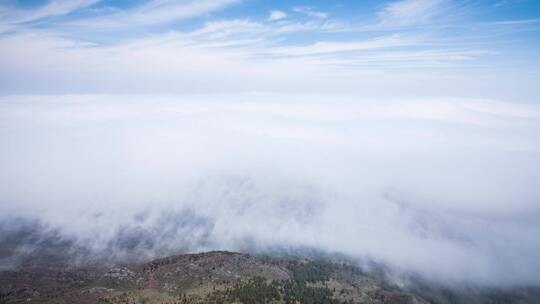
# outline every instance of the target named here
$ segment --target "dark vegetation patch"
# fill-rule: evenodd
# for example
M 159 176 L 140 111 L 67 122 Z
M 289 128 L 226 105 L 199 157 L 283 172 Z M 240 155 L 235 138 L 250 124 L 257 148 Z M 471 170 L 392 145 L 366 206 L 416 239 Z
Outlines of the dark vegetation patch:
M 104 265 L 86 265 L 82 267 L 58 263 L 56 258 L 51 264 L 45 259 L 32 259 L 32 262 L 19 269 L 0 271 L 0 303 L 66 303 L 139 304 L 143 303 L 170 304 L 234 303 L 291 304 L 337 304 L 370 303 L 376 304 L 475 303 L 497 304 L 502 303 L 540 303 L 540 288 L 480 289 L 453 289 L 425 282 L 403 288 L 393 285 L 370 272 L 366 273 L 352 264 L 322 259 L 257 257 L 252 255 L 221 251 L 173 256 L 141 264 L 128 264 L 111 267 Z

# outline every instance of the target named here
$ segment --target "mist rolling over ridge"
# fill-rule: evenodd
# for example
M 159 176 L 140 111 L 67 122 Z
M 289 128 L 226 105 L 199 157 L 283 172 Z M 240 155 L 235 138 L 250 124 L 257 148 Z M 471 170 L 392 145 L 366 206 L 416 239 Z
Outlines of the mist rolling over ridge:
M 537 135 L 540 127 L 540 111 L 535 105 L 517 105 L 481 100 L 428 100 L 388 102 L 333 100 L 328 97 L 305 96 L 294 102 L 269 102 L 284 96 L 244 95 L 163 97 L 150 100 L 146 97 L 93 95 L 56 97 L 48 96 L 2 98 L 2 136 L 5 149 L 1 151 L 2 181 L 1 201 L 6 202 L 2 218 L 36 219 L 60 235 L 96 253 L 112 249 L 117 255 L 141 254 L 151 257 L 182 250 L 192 252 L 211 249 L 262 249 L 280 245 L 313 247 L 360 257 L 370 257 L 406 271 L 414 271 L 440 280 L 519 284 L 537 282 L 536 259 L 540 248 L 534 243 L 538 233 L 539 164 Z

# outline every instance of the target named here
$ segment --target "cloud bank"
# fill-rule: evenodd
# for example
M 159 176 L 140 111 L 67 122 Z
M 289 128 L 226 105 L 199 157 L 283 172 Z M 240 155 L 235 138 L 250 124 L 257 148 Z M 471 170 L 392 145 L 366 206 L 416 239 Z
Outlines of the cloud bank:
M 364 100 L 345 96 L 256 94 L 132 96 L 94 95 L 5 96 L 0 99 L 0 186 L 1 222 L 6 223 L 15 218 L 37 219 L 60 238 L 75 239 L 78 245 L 97 253 L 113 249 L 119 255 L 133 253 L 150 256 L 188 250 L 270 248 L 274 246 L 304 246 L 339 252 L 361 258 L 372 258 L 404 271 L 413 271 L 440 281 L 492 284 L 536 284 L 539 279 L 540 190 L 537 186 L 540 182 L 540 109 L 537 105 L 473 99 Z M 120 235 L 124 243 L 115 242 Z

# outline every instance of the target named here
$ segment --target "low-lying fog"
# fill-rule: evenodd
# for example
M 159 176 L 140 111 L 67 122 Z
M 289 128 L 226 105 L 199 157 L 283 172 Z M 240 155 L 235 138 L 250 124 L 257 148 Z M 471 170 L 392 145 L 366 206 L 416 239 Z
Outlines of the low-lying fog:
M 110 250 L 119 257 L 133 254 L 151 257 L 180 251 L 265 249 L 277 246 L 306 246 L 384 262 L 400 271 L 414 271 L 435 280 L 489 284 L 539 284 L 540 273 L 540 106 L 487 100 L 441 99 L 403 100 L 357 100 L 341 97 L 244 94 L 240 95 L 120 96 L 109 95 L 9 96 L 0 98 L 0 219 L 3 234 L 14 229 L 15 218 L 39 220 L 45 228 L 97 253 Z

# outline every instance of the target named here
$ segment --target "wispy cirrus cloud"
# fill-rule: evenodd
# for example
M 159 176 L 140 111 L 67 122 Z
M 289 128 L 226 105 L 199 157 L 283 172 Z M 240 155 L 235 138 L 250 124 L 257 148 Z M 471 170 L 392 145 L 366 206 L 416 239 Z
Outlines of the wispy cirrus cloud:
M 405 26 L 416 25 L 428 22 L 441 15 L 449 5 L 449 0 L 401 0 L 386 4 L 377 14 L 380 20 L 380 24 L 386 26 Z
M 52 0 L 37 8 L 31 9 L 19 9 L 0 5 L 0 31 L 11 29 L 22 23 L 30 22 L 46 18 L 65 15 L 73 12 L 93 5 L 102 1 L 100 0 Z
M 307 45 L 269 48 L 268 53 L 284 56 L 307 56 L 333 54 L 345 52 L 354 52 L 372 50 L 388 49 L 413 45 L 418 45 L 422 41 L 417 37 L 405 37 L 398 35 L 390 35 L 392 36 L 379 37 L 372 39 L 367 39 L 363 41 L 349 42 L 342 42 L 320 41 Z
M 119 10 L 115 10 L 96 16 L 92 16 L 72 21 L 66 25 L 73 26 L 89 29 L 112 30 L 135 26 L 140 27 L 158 25 L 199 16 L 220 10 L 230 5 L 241 2 L 241 0 L 187 0 L 183 1 L 165 0 L 152 0 L 129 9 Z
M 322 11 L 311 9 L 313 8 L 307 7 L 302 6 L 300 7 L 294 7 L 293 10 L 295 12 L 304 14 L 310 17 L 321 19 L 325 19 L 328 18 L 328 13 Z
M 245 19 L 231 19 L 227 20 L 212 21 L 205 23 L 202 27 L 185 34 L 193 37 L 199 37 L 203 39 L 224 39 L 234 35 L 245 34 L 252 36 L 259 35 L 262 33 L 268 33 L 271 29 L 271 27 L 263 23 L 252 21 Z
M 88 0 L 70 4 L 71 9 L 55 10 L 57 15 L 62 11 L 78 12 L 94 4 L 98 6 L 67 18 L 56 18 L 40 22 L 39 27 L 21 23 L 16 31 L 0 39 L 4 72 L 2 76 L 4 87 L 21 86 L 23 82 L 13 80 L 12 75 L 28 73 L 30 78 L 41 78 L 42 87 L 52 88 L 61 86 L 63 79 L 69 82 L 81 78 L 74 88 L 89 86 L 97 88 L 103 85 L 103 79 L 144 79 L 144 70 L 130 64 L 134 57 L 150 52 L 155 63 L 152 69 L 161 71 L 155 82 L 167 83 L 175 77 L 196 78 L 197 82 L 204 83 L 204 77 L 214 78 L 215 67 L 223 67 L 223 73 L 241 83 L 243 77 L 254 79 L 256 74 L 272 78 L 260 83 L 281 83 L 288 78 L 287 66 L 297 68 L 300 74 L 311 74 L 304 79 L 320 79 L 319 88 L 329 87 L 352 86 L 351 78 L 362 79 L 366 73 L 382 73 L 389 70 L 401 70 L 411 74 L 426 73 L 425 78 L 437 82 L 440 78 L 429 75 L 438 73 L 437 68 L 453 68 L 456 74 L 460 68 L 486 66 L 482 61 L 497 56 L 501 51 L 492 49 L 493 45 L 485 43 L 486 27 L 525 27 L 529 30 L 534 21 L 503 20 L 482 24 L 469 23 L 457 24 L 447 19 L 443 24 L 437 21 L 440 16 L 453 15 L 455 6 L 444 0 L 408 0 L 388 2 L 373 9 L 371 22 L 357 24 L 353 19 L 336 16 L 328 10 L 316 7 L 293 7 L 270 11 L 270 15 L 255 17 L 247 15 L 220 15 L 222 10 L 242 2 L 237 0 L 166 1 L 150 0 L 124 8 L 113 8 Z M 27 10 L 37 16 L 51 15 L 52 1 L 44 6 Z M 150 85 L 151 81 L 144 81 L 139 87 L 172 87 L 167 85 Z M 45 73 L 47 65 L 54 77 L 38 77 L 39 73 Z M 411 25 L 438 23 L 436 29 Z M 275 89 L 274 85 L 262 86 L 257 89 Z M 465 27 L 475 29 L 457 35 Z M 83 61 L 96 62 L 97 66 L 88 65 Z M 439 84 L 430 87 L 444 86 L 442 78 Z M 79 72 L 89 76 L 72 76 Z M 199 64 L 199 69 L 187 68 Z M 178 25 L 180 20 L 188 26 Z M 50 84 L 56 78 L 55 85 Z
M 137 8 L 111 16 L 119 23 L 124 24 L 157 24 L 165 22 L 197 16 L 221 9 L 228 5 L 240 2 L 240 0 L 198 0 L 176 1 L 169 0 L 167 1 L 151 1 Z
M 102 0 L 52 0 L 37 8 L 31 9 L 16 9 L 4 7 L 0 9 L 2 16 L 10 22 L 15 23 L 20 23 L 33 21 L 48 17 L 65 15 L 77 10 L 94 5 Z
M 268 19 L 270 21 L 274 21 L 283 19 L 287 17 L 287 13 L 284 12 L 279 10 L 271 10 Z

